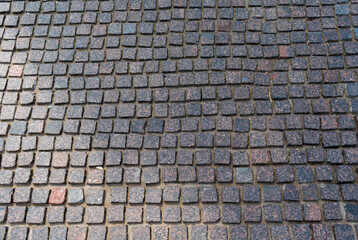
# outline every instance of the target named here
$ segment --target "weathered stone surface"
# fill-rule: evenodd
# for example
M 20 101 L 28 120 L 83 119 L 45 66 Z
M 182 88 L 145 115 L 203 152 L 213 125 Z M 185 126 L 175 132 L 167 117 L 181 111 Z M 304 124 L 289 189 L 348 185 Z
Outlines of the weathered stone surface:
M 357 182 L 358 146 L 357 130 L 358 96 L 358 0 L 247 0 L 123 0 L 105 1 L 1 1 L 0 6 L 0 205 L 0 239 L 216 239 L 330 239 L 356 239 L 358 215 L 358 188 Z

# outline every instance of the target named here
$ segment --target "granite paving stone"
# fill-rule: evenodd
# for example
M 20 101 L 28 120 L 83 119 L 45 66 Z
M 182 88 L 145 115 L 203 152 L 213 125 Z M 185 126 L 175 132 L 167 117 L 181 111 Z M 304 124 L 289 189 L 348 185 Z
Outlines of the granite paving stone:
M 358 0 L 190 0 L 42 1 L 0 1 L 0 154 L 0 239 L 274 239 L 357 239 L 358 161 L 357 115 L 358 111 Z

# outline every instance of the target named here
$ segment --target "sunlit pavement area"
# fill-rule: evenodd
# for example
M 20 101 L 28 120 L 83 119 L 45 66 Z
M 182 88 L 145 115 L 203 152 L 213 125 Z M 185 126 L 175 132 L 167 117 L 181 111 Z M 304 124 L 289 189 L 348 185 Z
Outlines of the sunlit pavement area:
M 357 148 L 358 78 L 358 0 L 147 0 L 79 1 L 0 1 L 0 152 L 0 239 L 102 240 L 106 239 L 161 240 L 292 239 L 319 239 L 357 240 L 358 222 Z

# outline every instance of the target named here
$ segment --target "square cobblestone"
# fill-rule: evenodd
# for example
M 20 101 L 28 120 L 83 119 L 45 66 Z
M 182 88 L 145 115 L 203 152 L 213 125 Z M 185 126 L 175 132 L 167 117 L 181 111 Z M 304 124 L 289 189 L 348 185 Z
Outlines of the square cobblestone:
M 0 239 L 248 239 L 354 239 L 356 233 L 358 190 L 357 184 L 358 142 L 356 133 L 358 105 L 357 65 L 358 59 L 358 2 L 345 0 L 263 0 L 174 0 L 123 0 L 119 1 L 4 1 L 0 3 L 0 100 L 2 104 L 0 116 L 0 205 Z

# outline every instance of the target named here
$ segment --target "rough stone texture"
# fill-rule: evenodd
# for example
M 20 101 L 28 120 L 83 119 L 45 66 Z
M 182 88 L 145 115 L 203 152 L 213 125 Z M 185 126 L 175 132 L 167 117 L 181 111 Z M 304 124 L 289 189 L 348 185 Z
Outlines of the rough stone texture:
M 35 1 L 0 1 L 0 224 L 0 239 L 216 239 L 357 239 L 358 205 L 358 140 L 357 136 L 358 92 L 358 0 L 159 0 Z

